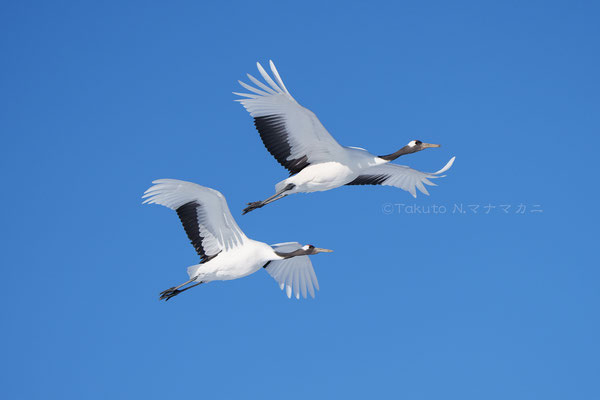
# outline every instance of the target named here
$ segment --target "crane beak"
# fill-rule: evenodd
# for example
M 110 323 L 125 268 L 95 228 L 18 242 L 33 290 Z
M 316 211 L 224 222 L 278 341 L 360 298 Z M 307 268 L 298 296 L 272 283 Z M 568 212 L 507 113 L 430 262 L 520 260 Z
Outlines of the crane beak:
M 440 146 L 442 145 L 438 144 L 422 143 L 421 147 L 424 149 L 425 148 L 435 148 L 442 147 Z
M 326 253 L 330 253 L 334 251 L 333 250 L 321 248 L 315 248 L 315 251 L 318 253 L 322 253 L 322 252 Z

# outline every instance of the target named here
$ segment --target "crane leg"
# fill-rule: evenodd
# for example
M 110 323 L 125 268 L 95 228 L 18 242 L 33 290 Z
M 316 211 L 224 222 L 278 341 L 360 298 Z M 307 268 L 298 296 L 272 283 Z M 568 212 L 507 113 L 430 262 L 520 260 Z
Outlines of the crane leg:
M 178 286 L 167 289 L 163 291 L 158 295 L 160 295 L 159 300 L 163 300 L 167 301 L 171 298 L 191 288 L 199 285 L 204 282 L 199 282 L 189 286 L 183 289 L 179 289 L 182 287 L 194 281 L 196 279 L 194 278 L 191 279 Z
M 287 196 L 286 191 L 293 189 L 296 185 L 289 183 L 284 189 L 270 197 L 264 200 L 255 202 L 248 203 L 248 207 L 243 210 L 243 215 L 258 208 L 260 208 L 265 205 L 280 199 Z

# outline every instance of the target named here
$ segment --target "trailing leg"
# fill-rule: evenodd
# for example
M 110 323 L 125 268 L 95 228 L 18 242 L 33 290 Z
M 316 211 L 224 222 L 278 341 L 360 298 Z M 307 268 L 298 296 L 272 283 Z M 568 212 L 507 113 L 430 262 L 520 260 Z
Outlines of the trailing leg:
M 285 192 L 291 190 L 296 186 L 290 182 L 284 189 L 270 197 L 264 200 L 260 201 L 247 203 L 249 205 L 243 211 L 243 215 L 258 208 L 260 208 L 265 205 L 280 199 L 286 196 Z
M 197 278 L 193 278 L 189 280 L 178 286 L 167 289 L 163 291 L 158 295 L 160 295 L 159 300 L 163 300 L 167 301 L 173 297 L 191 288 L 199 285 L 204 282 L 199 282 L 189 286 L 183 289 L 179 289 L 182 287 L 194 281 Z

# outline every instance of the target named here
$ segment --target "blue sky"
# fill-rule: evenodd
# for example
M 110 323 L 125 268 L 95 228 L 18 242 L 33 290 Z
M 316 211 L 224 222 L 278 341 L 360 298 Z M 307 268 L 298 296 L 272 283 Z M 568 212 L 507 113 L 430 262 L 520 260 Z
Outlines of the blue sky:
M 598 398 L 600 275 L 597 264 L 597 162 L 600 122 L 599 6 L 593 2 L 343 2 L 241 2 L 226 4 L 199 2 L 62 2 L 4 2 L 0 8 L 0 148 L 3 288 L 1 385 L 4 397 L 81 399 L 193 397 L 216 398 L 282 398 L 531 399 Z M 391 153 L 414 138 L 443 146 L 397 160 L 422 170 L 435 171 L 456 154 L 456 164 L 428 197 L 413 198 L 397 188 L 346 187 L 328 192 L 294 196 L 242 217 L 244 204 L 268 196 L 286 173 L 264 149 L 248 115 L 233 99 L 238 80 L 273 58 L 289 90 L 300 103 L 314 111 L 341 144 L 364 147 L 377 154 Z M 158 292 L 186 279 L 185 267 L 198 261 L 174 213 L 159 206 L 141 206 L 140 194 L 157 178 L 179 178 L 222 190 L 241 228 L 252 238 L 270 243 L 298 241 L 336 250 L 313 258 L 321 289 L 315 300 L 288 300 L 264 271 L 237 281 L 211 283 L 164 303 L 157 301 Z M 406 206 L 447 206 L 447 213 L 408 214 Z M 465 213 L 452 212 L 457 204 L 465 207 Z M 527 207 L 524 214 L 514 213 L 521 204 Z

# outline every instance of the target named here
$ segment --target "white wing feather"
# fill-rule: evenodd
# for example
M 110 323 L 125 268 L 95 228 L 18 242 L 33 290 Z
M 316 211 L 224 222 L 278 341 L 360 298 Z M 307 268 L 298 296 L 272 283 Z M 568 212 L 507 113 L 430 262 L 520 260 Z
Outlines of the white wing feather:
M 301 106 L 289 93 L 272 61 L 270 61 L 271 70 L 277 83 L 271 78 L 261 65 L 257 62 L 257 68 L 269 87 L 248 74 L 250 79 L 259 89 L 242 82 L 239 84 L 254 94 L 242 93 L 233 93 L 247 98 L 235 100 L 242 104 L 252 117 L 272 117 L 276 116 L 282 120 L 285 128 L 276 134 L 280 137 L 274 143 L 272 138 L 265 140 L 265 132 L 260 132 L 267 149 L 287 168 L 286 162 L 306 157 L 308 164 L 331 161 L 340 157 L 343 152 L 343 148 L 328 132 L 313 112 Z M 286 160 L 280 160 L 280 154 L 275 154 L 281 149 L 281 145 L 289 147 L 290 153 Z
M 319 290 L 318 282 L 311 262 L 309 256 L 297 256 L 285 260 L 271 261 L 265 269 L 278 283 L 281 289 L 286 291 L 287 297 L 291 299 L 292 293 L 298 300 L 301 296 L 306 299 L 308 293 L 311 297 L 315 298 L 315 288 Z M 271 245 L 276 251 L 286 252 L 291 252 L 299 249 L 303 246 L 296 242 L 290 242 Z
M 451 167 L 455 160 L 453 156 L 443 168 L 436 172 L 430 173 L 418 171 L 407 166 L 389 163 L 381 165 L 370 167 L 361 172 L 361 177 L 378 176 L 386 178 L 377 184 L 397 187 L 409 192 L 412 196 L 416 198 L 416 189 L 427 195 L 430 195 L 424 185 L 438 186 L 429 180 L 444 177 L 446 175 L 441 175 Z
M 175 210 L 187 203 L 196 202 L 199 206 L 197 210 L 199 233 L 202 238 L 202 246 L 207 256 L 211 256 L 238 246 L 242 245 L 247 238 L 239 227 L 231 214 L 224 196 L 218 191 L 194 183 L 171 179 L 161 179 L 153 181 L 153 185 L 143 194 L 144 204 L 159 204 Z

